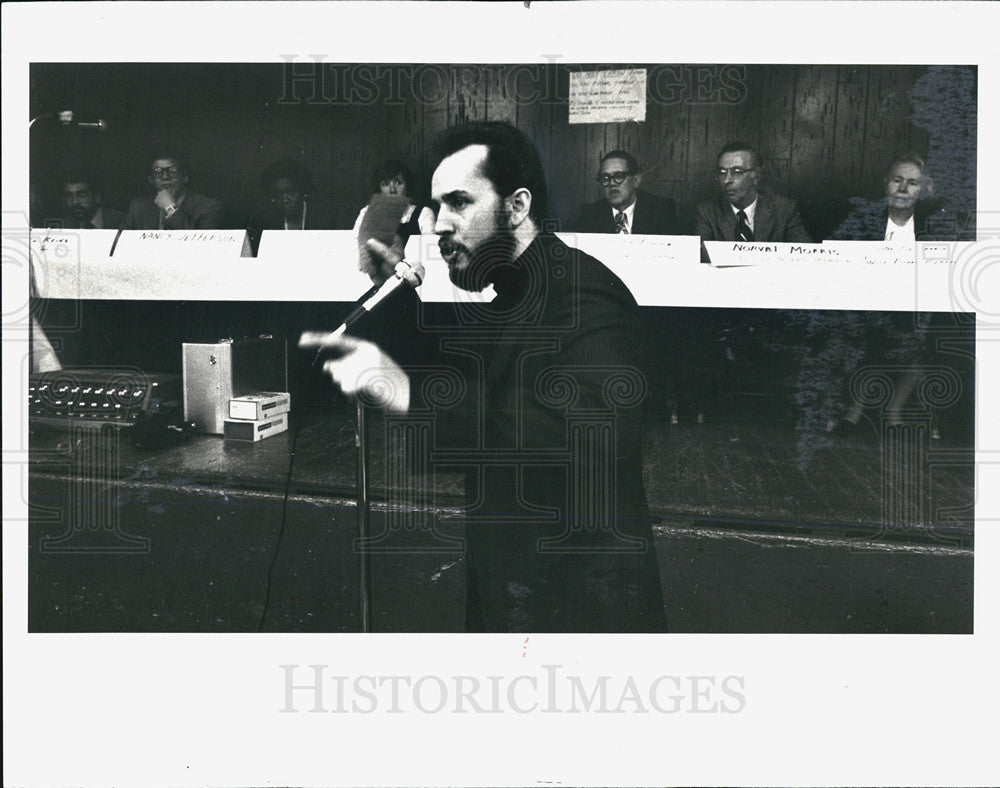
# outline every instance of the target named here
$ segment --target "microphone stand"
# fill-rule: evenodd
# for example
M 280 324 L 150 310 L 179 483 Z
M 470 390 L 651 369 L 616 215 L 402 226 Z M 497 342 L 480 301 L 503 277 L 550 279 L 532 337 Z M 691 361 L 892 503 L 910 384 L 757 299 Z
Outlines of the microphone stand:
M 356 403 L 357 491 L 357 517 L 358 537 L 355 544 L 359 555 L 359 588 L 361 631 L 365 633 L 371 632 L 370 609 L 370 568 L 367 547 L 369 512 L 367 461 L 367 434 L 365 412 L 365 406 L 360 396 Z

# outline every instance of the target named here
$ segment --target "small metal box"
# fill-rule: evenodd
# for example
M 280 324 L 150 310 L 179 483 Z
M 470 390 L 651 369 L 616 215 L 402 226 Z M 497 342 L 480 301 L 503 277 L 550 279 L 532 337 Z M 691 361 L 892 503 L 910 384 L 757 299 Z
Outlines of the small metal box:
M 211 434 L 223 434 L 224 421 L 228 418 L 228 405 L 231 398 L 261 391 L 288 391 L 285 343 L 270 336 L 239 340 L 225 339 L 213 344 L 183 343 L 182 369 L 184 400 L 184 421 L 195 423 L 197 432 Z

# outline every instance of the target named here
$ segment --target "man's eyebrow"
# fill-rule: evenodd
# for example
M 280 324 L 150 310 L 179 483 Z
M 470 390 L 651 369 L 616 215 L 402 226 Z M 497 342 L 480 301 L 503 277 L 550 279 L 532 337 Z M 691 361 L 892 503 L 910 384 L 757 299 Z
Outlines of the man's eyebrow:
M 449 202 L 453 201 L 457 198 L 461 198 L 468 199 L 470 195 L 465 190 L 457 189 L 443 194 L 440 199 L 440 202 Z

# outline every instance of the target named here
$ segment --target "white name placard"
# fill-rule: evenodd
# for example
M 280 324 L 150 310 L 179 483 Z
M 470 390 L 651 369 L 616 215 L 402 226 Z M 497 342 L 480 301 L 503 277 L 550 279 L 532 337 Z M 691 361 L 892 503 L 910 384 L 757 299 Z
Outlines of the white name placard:
M 167 263 L 178 259 L 195 257 L 216 259 L 237 258 L 251 255 L 246 230 L 125 230 L 120 235 L 113 251 L 113 257 L 118 260 L 152 259 Z
M 773 264 L 792 265 L 802 262 L 817 263 L 835 263 L 845 259 L 843 250 L 832 244 L 816 244 L 765 242 L 740 242 L 706 241 L 705 245 L 712 265 L 718 267 L 731 267 L 752 266 Z
M 262 233 L 256 262 L 272 272 L 274 300 L 354 301 L 371 287 L 372 283 L 368 276 L 359 270 L 357 238 L 352 230 L 267 230 Z
M 80 298 L 81 267 L 92 264 L 106 265 L 118 230 L 112 229 L 43 229 L 30 231 L 30 258 L 36 293 L 39 297 Z
M 588 254 L 602 262 L 622 279 L 640 305 L 660 305 L 676 276 L 698 276 L 704 267 L 699 262 L 700 240 L 697 236 L 636 235 L 562 232 L 556 234 L 563 242 Z

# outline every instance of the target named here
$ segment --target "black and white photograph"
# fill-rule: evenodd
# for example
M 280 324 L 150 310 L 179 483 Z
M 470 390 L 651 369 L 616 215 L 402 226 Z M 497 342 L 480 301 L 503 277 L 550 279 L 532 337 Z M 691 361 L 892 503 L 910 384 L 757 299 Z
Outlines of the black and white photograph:
M 960 44 L 997 15 L 982 3 L 743 3 L 429 3 L 205 4 L 203 19 L 184 4 L 51 4 L 4 13 L 6 30 L 65 9 L 47 39 L 5 58 L 4 163 L 5 715 L 23 722 L 4 750 L 41 735 L 74 755 L 75 765 L 15 763 L 10 784 L 561 784 L 990 784 L 990 766 L 973 712 L 996 697 L 985 666 L 996 649 L 993 519 L 996 267 L 999 221 L 988 156 L 996 125 L 996 55 Z M 892 19 L 904 36 L 939 20 L 940 47 L 881 48 L 874 30 Z M 827 20 L 832 40 L 786 40 L 772 26 L 783 13 Z M 182 49 L 144 49 L 86 16 L 87 7 L 152 40 L 190 35 Z M 875 736 L 885 749 L 821 766 L 831 753 Z M 924 750 L 916 740 L 949 716 L 964 720 Z M 584 749 L 572 756 L 551 743 L 574 735 Z M 318 26 L 344 20 L 325 45 Z M 233 36 L 216 50 L 210 29 Z

